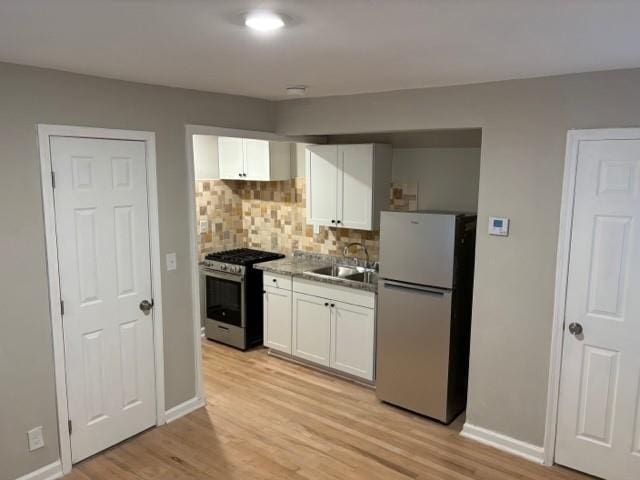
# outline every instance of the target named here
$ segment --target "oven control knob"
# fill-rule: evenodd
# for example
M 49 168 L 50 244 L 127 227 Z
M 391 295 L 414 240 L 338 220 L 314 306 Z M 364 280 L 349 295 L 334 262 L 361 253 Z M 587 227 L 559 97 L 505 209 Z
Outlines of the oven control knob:
M 222 271 L 226 271 L 227 270 L 227 266 L 223 264 L 223 266 L 222 264 L 220 268 Z

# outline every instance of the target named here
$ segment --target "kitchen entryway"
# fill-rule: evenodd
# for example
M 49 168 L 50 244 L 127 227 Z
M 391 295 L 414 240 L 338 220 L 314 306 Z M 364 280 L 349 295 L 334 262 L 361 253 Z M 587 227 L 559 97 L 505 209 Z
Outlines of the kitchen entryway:
M 602 138 L 584 138 L 576 141 L 577 162 L 566 303 L 565 324 L 557 433 L 556 461 L 561 464 L 612 480 L 634 480 L 640 478 L 640 309 L 640 152 L 640 131 L 628 130 L 614 134 L 594 133 Z
M 66 398 L 58 398 L 63 414 L 68 412 L 71 460 L 75 463 L 157 424 L 157 401 L 154 326 L 150 221 L 150 202 L 148 180 L 148 143 L 144 141 L 48 135 L 48 152 L 50 156 L 55 232 L 48 236 L 48 248 L 58 272 L 49 272 L 53 298 L 59 285 L 60 308 L 64 346 L 64 357 L 56 355 L 57 362 L 64 365 L 64 376 L 55 379 L 66 389 Z M 61 437 L 63 451 L 68 448 Z M 54 281 L 57 273 L 59 284 Z

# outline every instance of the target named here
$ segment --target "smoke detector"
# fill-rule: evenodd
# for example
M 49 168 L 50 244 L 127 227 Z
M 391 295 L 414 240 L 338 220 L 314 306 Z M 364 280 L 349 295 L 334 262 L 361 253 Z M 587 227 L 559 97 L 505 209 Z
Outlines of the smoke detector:
M 286 88 L 286 94 L 289 96 L 305 96 L 307 87 L 303 85 L 297 85 L 295 86 L 290 86 Z

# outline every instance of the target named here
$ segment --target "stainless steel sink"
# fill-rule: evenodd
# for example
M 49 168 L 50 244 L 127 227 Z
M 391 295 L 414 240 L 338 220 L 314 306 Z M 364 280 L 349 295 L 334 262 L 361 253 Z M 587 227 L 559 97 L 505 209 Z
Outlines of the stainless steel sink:
M 343 278 L 359 273 L 359 270 L 355 267 L 347 266 L 333 265 L 331 266 L 324 267 L 304 272 L 306 273 L 314 275 L 334 277 Z
M 361 283 L 374 283 L 376 271 L 375 270 L 362 267 L 339 265 L 332 265 L 303 272 L 312 276 L 336 278 L 343 280 Z

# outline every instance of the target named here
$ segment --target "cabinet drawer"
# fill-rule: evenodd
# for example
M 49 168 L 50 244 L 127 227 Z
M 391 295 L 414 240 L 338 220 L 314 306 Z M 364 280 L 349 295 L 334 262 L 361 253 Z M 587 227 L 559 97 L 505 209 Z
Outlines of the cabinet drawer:
M 295 278 L 293 282 L 293 290 L 297 292 L 329 299 L 336 301 L 357 305 L 374 310 L 376 300 L 373 292 L 335 285 L 308 280 L 304 278 Z
M 292 277 L 288 275 L 275 274 L 266 272 L 263 275 L 263 284 L 266 288 L 267 286 L 271 287 L 289 290 L 293 289 L 292 288 Z

